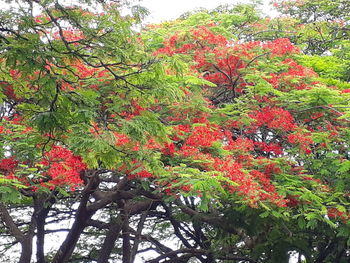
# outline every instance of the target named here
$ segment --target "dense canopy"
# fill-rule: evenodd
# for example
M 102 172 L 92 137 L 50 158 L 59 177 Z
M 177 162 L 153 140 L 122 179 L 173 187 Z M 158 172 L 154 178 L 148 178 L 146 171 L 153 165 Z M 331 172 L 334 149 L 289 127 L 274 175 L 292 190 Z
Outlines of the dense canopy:
M 269 262 L 332 262 L 346 263 L 350 257 L 350 141 L 349 26 L 349 2 L 344 0 L 280 0 L 273 3 L 282 15 L 273 19 L 262 16 L 254 4 L 227 6 L 185 14 L 177 20 L 146 26 L 141 22 L 147 11 L 139 6 L 130 6 L 120 1 L 81 1 L 69 6 L 64 1 L 48 0 L 44 1 L 20 1 L 0 13 L 0 257 L 3 261 L 24 263 L 105 262 L 144 262 L 153 263 L 176 262 Z M 130 9 L 129 15 L 121 15 L 126 8 Z

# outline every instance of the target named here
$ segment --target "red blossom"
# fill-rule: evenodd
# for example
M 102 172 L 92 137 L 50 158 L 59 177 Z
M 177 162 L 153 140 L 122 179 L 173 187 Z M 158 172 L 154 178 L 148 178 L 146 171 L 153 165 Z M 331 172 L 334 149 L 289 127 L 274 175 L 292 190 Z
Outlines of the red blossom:
M 227 132 L 226 130 L 225 135 L 227 135 L 227 146 L 226 144 L 223 148 L 227 150 L 235 151 L 239 151 L 243 153 L 247 153 L 253 150 L 254 149 L 254 145 L 253 141 L 247 138 L 241 137 L 237 138 L 236 140 L 232 140 L 232 136 L 228 130 Z
M 288 111 L 281 108 L 276 107 L 272 107 L 266 106 L 260 110 L 252 112 L 252 113 L 248 115 L 253 119 L 255 120 L 254 126 L 256 127 L 267 126 L 268 128 L 275 129 L 279 129 L 285 131 L 290 131 L 296 128 L 296 125 L 293 117 Z
M 301 150 L 307 154 L 311 154 L 311 152 L 310 145 L 313 144 L 313 141 L 309 134 L 304 134 L 298 131 L 297 132 L 290 134 L 287 137 L 288 141 L 293 144 L 298 144 Z
M 165 143 L 163 148 L 161 150 L 164 155 L 170 155 L 170 156 L 174 155 L 175 151 L 175 147 L 174 143 L 170 142 L 172 143 Z
M 281 145 L 274 143 L 256 142 L 254 142 L 254 145 L 259 149 L 265 152 L 269 152 L 273 153 L 277 155 L 279 155 L 283 154 L 282 148 Z
M 68 29 L 70 30 L 65 30 L 54 32 L 53 36 L 55 40 L 56 39 L 59 39 L 64 38 L 64 41 L 71 42 L 77 42 L 85 38 L 85 37 L 82 31 L 75 29 Z
M 75 187 L 83 183 L 79 176 L 81 171 L 86 169 L 86 166 L 83 162 L 81 157 L 75 155 L 69 150 L 61 146 L 53 146 L 50 151 L 45 154 L 45 158 L 41 161 L 41 165 L 48 166 L 47 175 L 51 178 L 47 183 L 51 188 L 55 186 L 63 186 L 67 185 L 71 187 Z
M 327 214 L 329 218 L 332 218 L 337 219 L 337 218 L 341 219 L 344 223 L 347 222 L 347 221 L 350 217 L 347 213 L 340 211 L 339 210 L 339 209 L 332 207 L 327 209 Z
M 346 89 L 339 91 L 343 94 L 346 93 L 350 93 L 350 89 Z
M 13 173 L 14 171 L 17 167 L 19 163 L 18 161 L 11 157 L 3 159 L 0 162 L 0 171 L 1 171 L 5 173 Z
M 263 46 L 263 48 L 268 50 L 271 51 L 272 54 L 278 56 L 282 56 L 288 54 L 298 53 L 300 52 L 299 48 L 298 48 L 291 43 L 289 39 L 285 38 L 280 38 L 273 41 L 265 43 Z
M 149 178 L 156 177 L 153 174 L 145 170 L 142 170 L 142 171 L 135 173 L 133 173 L 129 174 L 128 178 L 131 180 L 137 178 Z
M 221 140 L 224 138 L 224 134 L 215 126 L 206 125 L 204 126 L 198 126 L 194 128 L 191 134 L 187 139 L 185 143 L 187 145 L 197 147 L 211 147 L 214 142 L 217 141 Z
M 124 146 L 126 144 L 130 142 L 128 141 L 130 141 L 128 136 L 124 134 L 116 132 L 113 132 L 113 134 L 115 138 L 116 142 L 115 140 L 115 145 L 121 147 L 119 146 Z
M 299 202 L 297 198 L 299 197 L 295 195 L 288 195 L 287 198 L 287 206 L 289 207 L 293 207 L 291 208 L 298 206 Z

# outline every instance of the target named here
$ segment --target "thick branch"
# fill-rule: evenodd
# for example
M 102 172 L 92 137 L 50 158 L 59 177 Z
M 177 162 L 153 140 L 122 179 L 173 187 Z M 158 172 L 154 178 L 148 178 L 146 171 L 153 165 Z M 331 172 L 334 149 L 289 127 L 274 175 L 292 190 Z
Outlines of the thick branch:
M 119 234 L 122 228 L 122 219 L 120 215 L 116 218 L 117 219 L 111 220 L 108 231 L 105 238 L 101 249 L 100 250 L 99 257 L 97 261 L 97 263 L 107 263 L 111 253 L 114 247 L 115 242 L 119 236 Z
M 92 217 L 96 210 L 90 211 L 87 210 L 87 203 L 89 199 L 92 192 L 98 187 L 99 183 L 98 173 L 97 171 L 93 171 L 91 176 L 87 176 L 89 180 L 88 184 L 84 190 L 82 196 L 76 215 L 75 220 L 70 231 L 69 232 L 65 240 L 57 252 L 52 262 L 53 263 L 63 263 L 67 262 L 71 256 L 80 237 L 83 231 L 86 226 L 87 221 Z
M 8 228 L 12 236 L 16 237 L 15 238 L 18 242 L 22 242 L 24 240 L 25 236 L 19 229 L 13 220 L 6 207 L 3 203 L 0 203 L 0 216 L 2 220 Z

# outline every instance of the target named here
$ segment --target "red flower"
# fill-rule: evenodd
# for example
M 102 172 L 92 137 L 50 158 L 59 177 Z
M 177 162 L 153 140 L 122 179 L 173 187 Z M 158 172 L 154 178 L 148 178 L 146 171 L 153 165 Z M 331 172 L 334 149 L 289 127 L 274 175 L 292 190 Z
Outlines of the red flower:
M 282 56 L 288 54 L 298 53 L 300 52 L 299 48 L 298 48 L 291 43 L 289 39 L 285 38 L 280 38 L 273 41 L 267 43 L 263 45 L 263 48 L 270 50 L 272 54 L 278 56 Z
M 45 159 L 42 160 L 41 164 L 49 167 L 47 173 L 50 178 L 47 184 L 52 188 L 54 186 L 63 186 L 67 185 L 73 187 L 75 187 L 83 183 L 79 176 L 81 171 L 86 169 L 86 166 L 83 162 L 81 157 L 75 155 L 69 150 L 61 146 L 53 146 L 50 151 L 45 154 Z
M 123 146 L 128 143 L 129 143 L 129 137 L 126 135 L 121 133 L 113 132 L 114 136 L 116 140 L 115 145 L 118 146 Z
M 138 172 L 134 174 L 130 174 L 128 177 L 129 179 L 140 178 L 151 178 L 155 176 L 151 173 L 145 170 L 140 171 L 142 172 Z
M 255 111 L 248 115 L 255 120 L 255 125 L 256 127 L 267 126 L 268 128 L 275 129 L 279 129 L 284 131 L 288 131 L 292 130 L 296 128 L 296 125 L 293 117 L 288 111 L 281 108 L 276 107 L 272 107 L 272 108 L 267 106 L 258 111 Z
M 175 150 L 175 146 L 174 143 L 166 143 L 164 146 L 163 150 L 162 148 L 162 153 L 165 155 L 174 155 Z
M 206 125 L 204 126 L 198 126 L 193 129 L 192 133 L 187 139 L 185 143 L 187 145 L 197 147 L 211 147 L 213 143 L 213 142 L 221 140 L 224 138 L 224 134 L 215 126 Z
M 11 157 L 10 158 L 6 158 L 1 160 L 0 163 L 0 170 L 5 173 L 13 173 L 14 171 L 17 167 L 19 162 Z

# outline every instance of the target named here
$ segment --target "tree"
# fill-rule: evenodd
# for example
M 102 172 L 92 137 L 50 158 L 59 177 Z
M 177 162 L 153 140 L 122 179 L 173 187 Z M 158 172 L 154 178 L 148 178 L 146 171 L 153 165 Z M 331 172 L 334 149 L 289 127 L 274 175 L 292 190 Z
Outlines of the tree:
M 287 262 L 294 251 L 308 262 L 346 262 L 349 255 L 349 161 L 348 88 L 331 86 L 311 68 L 305 66 L 308 57 L 287 38 L 255 39 L 271 32 L 257 33 L 261 24 L 271 22 L 260 17 L 252 4 L 190 14 L 180 19 L 159 25 L 152 25 L 139 32 L 131 30 L 145 12 L 139 7 L 133 7 L 133 15 L 121 16 L 119 2 L 83 2 L 78 6 L 66 6 L 55 1 L 27 1 L 12 10 L 1 12 L 1 68 L 0 77 L 3 103 L 1 125 L 1 195 L 0 214 L 3 226 L 1 247 L 5 259 L 13 244 L 20 244 L 19 262 L 107 262 L 111 260 L 129 263 L 143 255 L 148 262 Z M 67 232 L 62 244 L 50 251 L 43 249 L 53 233 Z M 32 255 L 34 236 L 36 255 Z M 40 9 L 40 15 L 32 14 Z

